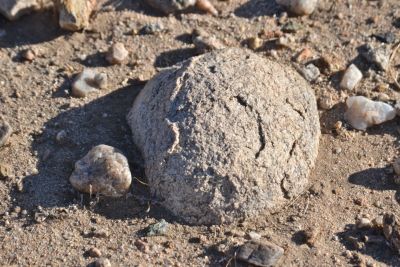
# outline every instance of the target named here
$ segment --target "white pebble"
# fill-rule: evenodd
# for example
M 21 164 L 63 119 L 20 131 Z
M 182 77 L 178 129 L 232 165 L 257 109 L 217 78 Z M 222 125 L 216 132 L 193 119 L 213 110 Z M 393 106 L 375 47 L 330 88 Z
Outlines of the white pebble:
M 315 9 L 318 3 L 318 0 L 276 0 L 277 3 L 281 5 L 286 7 L 289 11 L 297 15 L 308 15 L 312 13 Z
M 303 76 L 307 81 L 311 82 L 314 82 L 320 75 L 320 71 L 315 65 L 311 64 L 310 64 L 303 68 L 302 71 Z
M 89 93 L 96 92 L 98 88 L 102 89 L 106 87 L 107 83 L 107 76 L 104 74 L 98 74 L 95 70 L 89 69 L 84 69 L 82 73 L 79 74 L 73 83 L 72 88 L 72 95 L 76 97 L 86 97 Z
M 356 86 L 361 80 L 363 76 L 360 70 L 353 64 L 351 64 L 347 69 L 345 72 L 340 84 L 340 88 L 347 90 L 353 90 Z
M 396 115 L 396 110 L 390 105 L 382 102 L 374 101 L 362 96 L 354 96 L 348 98 L 346 102 L 347 108 L 348 108 L 344 115 L 346 120 L 350 123 L 353 128 L 360 130 L 366 130 L 369 126 L 377 125 L 390 120 L 394 119 Z
M 129 54 L 125 47 L 122 43 L 114 43 L 110 48 L 107 54 L 106 59 L 110 64 L 122 64 L 128 56 Z

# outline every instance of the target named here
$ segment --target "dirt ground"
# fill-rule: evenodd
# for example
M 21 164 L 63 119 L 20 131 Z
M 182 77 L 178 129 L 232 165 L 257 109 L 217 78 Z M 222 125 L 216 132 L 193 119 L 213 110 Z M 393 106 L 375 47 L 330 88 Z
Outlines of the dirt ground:
M 261 30 L 270 31 L 283 27 L 278 21 L 284 10 L 271 0 L 250 0 L 212 1 L 222 14 L 217 18 L 191 10 L 177 15 L 164 16 L 137 0 L 124 0 L 98 12 L 91 22 L 90 28 L 82 32 L 71 33 L 60 30 L 57 25 L 57 17 L 51 10 L 26 16 L 15 22 L 9 22 L 0 16 L 0 30 L 5 30 L 6 35 L 0 37 L 0 113 L 15 130 L 7 145 L 0 149 L 0 163 L 11 165 L 11 178 L 0 180 L 0 266 L 87 266 L 95 260 L 86 253 L 92 247 L 97 247 L 113 266 L 244 266 L 234 258 L 236 249 L 247 240 L 249 232 L 256 232 L 285 249 L 285 253 L 277 266 L 400 266 L 400 257 L 384 242 L 362 243 L 363 235 L 371 233 L 354 228 L 355 218 L 363 215 L 372 218 L 390 212 L 400 216 L 398 186 L 394 185 L 391 164 L 399 155 L 399 119 L 370 128 L 366 133 L 354 130 L 342 120 L 346 95 L 364 95 L 377 98 L 376 86 L 386 83 L 387 102 L 394 103 L 400 96 L 388 74 L 381 72 L 358 55 L 364 44 L 381 42 L 371 36 L 388 32 L 400 36 L 400 0 L 379 1 L 353 0 L 320 1 L 319 8 L 310 17 L 280 19 L 281 23 L 293 22 L 300 27 L 292 35 L 295 40 L 290 48 L 277 47 L 274 41 L 265 41 L 265 45 L 255 52 L 270 58 L 270 50 L 277 50 L 277 60 L 301 69 L 304 63 L 295 63 L 292 59 L 303 47 L 311 48 L 315 58 L 330 54 L 338 68 L 311 85 L 318 98 L 329 94 L 338 102 L 331 110 L 320 110 L 322 133 L 318 158 L 309 182 L 309 189 L 303 195 L 291 200 L 282 208 L 233 225 L 211 226 L 192 226 L 184 224 L 166 212 L 148 193 L 146 186 L 137 180 L 145 181 L 142 168 L 143 163 L 133 144 L 125 117 L 135 98 L 145 84 L 159 69 L 169 66 L 197 54 L 189 36 L 193 29 L 199 28 L 220 39 L 226 46 L 243 47 L 247 38 L 256 36 Z M 97 144 L 106 144 L 119 148 L 128 157 L 135 180 L 130 194 L 121 199 L 90 198 L 74 191 L 68 181 L 75 162 Z M 83 99 L 70 97 L 71 80 L 85 67 L 92 67 L 109 75 L 109 87 Z M 358 65 L 365 77 L 354 92 L 342 92 L 338 86 L 343 69 L 352 62 Z M 109 66 L 103 57 L 111 42 L 123 42 L 130 53 L 128 63 L 121 65 Z M 162 219 L 170 222 L 167 236 L 144 237 L 144 228 Z M 165 30 L 156 34 L 136 34 L 147 23 L 161 23 Z M 312 246 L 301 241 L 301 230 L 311 229 L 318 234 Z M 39 52 L 34 62 L 22 61 L 21 51 L 31 47 Z M 54 138 L 62 130 L 67 131 L 67 141 L 61 144 Z M 333 128 L 337 121 L 343 121 L 344 126 L 339 132 Z M 139 247 L 137 240 L 144 241 Z M 396 57 L 394 65 L 400 64 Z

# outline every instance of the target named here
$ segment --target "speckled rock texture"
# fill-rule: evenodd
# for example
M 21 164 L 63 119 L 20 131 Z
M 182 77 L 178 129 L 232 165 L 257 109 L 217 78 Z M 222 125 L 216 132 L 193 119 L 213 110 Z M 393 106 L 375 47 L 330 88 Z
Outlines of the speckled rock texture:
M 318 151 L 320 128 L 315 96 L 307 82 L 291 68 L 271 61 L 246 50 L 236 48 L 219 50 L 190 59 L 160 73 L 150 80 L 136 99 L 128 117 L 128 121 L 131 127 L 134 141 L 141 151 L 145 161 L 145 170 L 152 192 L 161 202 L 163 206 L 190 224 L 216 224 L 227 223 L 250 216 L 257 216 L 260 211 L 278 206 L 287 200 L 303 192 L 307 184 L 307 178 L 314 164 Z
M 52 5 L 52 1 L 50 0 L 0 0 L 0 13 L 8 19 L 11 20 L 15 20 L 25 14 L 48 7 Z
M 129 189 L 132 179 L 127 159 L 120 151 L 110 146 L 104 145 L 98 145 L 90 150 L 87 155 L 80 160 L 76 162 L 74 171 L 70 177 L 70 181 L 74 188 L 83 193 L 99 194 L 110 197 L 118 197 L 124 195 Z

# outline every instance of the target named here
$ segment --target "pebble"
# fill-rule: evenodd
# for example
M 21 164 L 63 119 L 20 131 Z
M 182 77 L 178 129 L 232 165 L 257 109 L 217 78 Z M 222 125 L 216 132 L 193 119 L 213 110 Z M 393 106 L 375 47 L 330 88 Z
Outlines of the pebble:
M 125 44 L 119 43 L 114 43 L 110 48 L 106 56 L 106 60 L 111 64 L 121 64 L 125 61 L 129 54 L 124 45 Z
M 93 92 L 97 92 L 97 89 L 102 89 L 106 87 L 107 85 L 107 75 L 102 73 L 97 73 L 95 70 L 91 69 L 84 69 L 77 77 L 73 83 L 72 86 L 72 95 L 76 97 L 85 97 L 89 94 Z
M 119 197 L 125 194 L 130 188 L 132 178 L 127 159 L 120 151 L 110 146 L 104 145 L 98 145 L 90 150 L 87 155 L 80 160 L 76 162 L 74 171 L 69 179 L 73 187 L 77 190 L 84 193 L 95 194 L 99 193 L 99 194 L 111 197 Z
M 10 137 L 12 133 L 12 129 L 8 122 L 4 120 L 4 119 L 0 117 L 0 147 L 1 147 L 6 144 Z
M 256 50 L 262 47 L 263 43 L 263 40 L 261 38 L 257 37 L 252 37 L 248 39 L 248 45 L 250 49 L 255 50 Z
M 347 110 L 344 115 L 345 119 L 350 123 L 353 128 L 360 130 L 366 130 L 369 126 L 377 125 L 390 120 L 394 119 L 396 115 L 396 110 L 390 105 L 382 102 L 374 101 L 362 96 L 353 96 L 348 98 L 346 102 Z
M 5 179 L 11 177 L 12 173 L 11 170 L 12 170 L 11 166 L 5 163 L 0 162 L 0 179 Z
M 92 248 L 90 248 L 87 252 L 90 257 L 101 257 L 102 255 L 101 251 L 98 248 L 94 247 Z
M 293 44 L 295 41 L 294 37 L 290 35 L 286 34 L 277 39 L 276 44 L 279 46 L 290 48 Z
M 32 49 L 28 49 L 21 52 L 23 53 L 21 55 L 24 60 L 32 62 L 30 61 L 32 61 L 36 58 L 36 54 Z
M 388 70 L 390 66 L 390 62 L 391 50 L 389 45 L 382 45 L 378 47 L 373 47 L 372 45 L 368 44 L 366 48 L 367 48 L 367 50 L 363 55 L 369 62 L 377 65 L 380 70 L 386 71 Z
M 393 163 L 392 165 L 394 170 L 396 174 L 400 176 L 400 158 L 397 158 Z
M 356 227 L 359 229 L 363 229 L 370 228 L 372 227 L 372 223 L 370 219 L 366 218 L 362 217 L 364 218 L 361 218 L 357 219 L 356 223 Z
M 395 42 L 396 40 L 396 35 L 392 32 L 385 32 L 387 33 L 374 34 L 373 36 L 378 40 L 382 42 L 390 44 Z
M 248 233 L 248 238 L 249 236 L 250 240 L 254 240 L 255 241 L 260 240 L 262 236 L 258 233 L 256 232 L 255 232 L 252 231 Z
M 94 263 L 95 267 L 110 267 L 112 266 L 110 261 L 108 259 L 104 258 L 101 258 L 97 259 Z
M 15 20 L 22 16 L 23 15 L 49 6 L 52 4 L 52 0 L 1 0 L 0 3 L 0 13 L 8 19 L 11 20 Z
M 351 64 L 347 69 L 344 74 L 341 81 L 340 86 L 341 89 L 349 90 L 349 91 L 354 89 L 356 86 L 361 80 L 363 76 L 360 70 L 353 64 Z
M 64 0 L 59 2 L 59 24 L 61 28 L 66 30 L 73 31 L 78 31 L 83 29 L 89 26 L 89 19 L 97 4 L 97 0 Z
M 276 0 L 277 3 L 287 8 L 289 12 L 293 13 L 300 16 L 307 15 L 313 13 L 318 3 L 318 0 Z
M 151 35 L 163 32 L 165 29 L 163 24 L 157 22 L 155 23 L 149 23 L 143 26 L 140 31 L 139 33 L 143 35 L 147 35 L 147 34 Z
M 149 236 L 159 236 L 166 235 L 168 231 L 168 223 L 163 219 L 161 219 L 161 221 L 152 225 L 151 225 L 148 227 L 146 235 Z
M 155 8 L 163 12 L 163 13 L 168 14 L 174 13 L 185 9 L 196 4 L 196 0 L 146 0 L 146 3 Z
M 196 7 L 200 10 L 208 13 L 215 16 L 218 16 L 219 13 L 211 3 L 209 0 L 197 0 L 196 3 Z
M 195 29 L 192 33 L 192 41 L 195 46 L 198 53 L 202 54 L 210 51 L 215 50 L 221 49 L 225 47 L 220 40 L 213 36 L 211 36 L 205 32 L 199 29 Z
M 320 70 L 313 64 L 308 64 L 304 69 L 303 67 L 302 72 L 303 76 L 307 81 L 312 82 L 316 81 L 320 75 Z
M 237 255 L 238 259 L 248 263 L 256 266 L 269 267 L 274 266 L 279 260 L 283 255 L 284 249 L 268 241 L 255 241 L 253 240 L 248 242 L 241 246 Z

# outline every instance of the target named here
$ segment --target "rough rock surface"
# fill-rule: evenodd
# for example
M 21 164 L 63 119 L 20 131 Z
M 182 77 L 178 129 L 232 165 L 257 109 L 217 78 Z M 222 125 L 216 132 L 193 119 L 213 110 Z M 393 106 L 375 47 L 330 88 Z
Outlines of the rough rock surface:
M 266 241 L 249 241 L 241 247 L 238 253 L 238 259 L 257 266 L 268 267 L 275 266 L 275 265 L 283 255 L 284 249 L 270 242 Z
M 114 43 L 110 48 L 106 56 L 106 60 L 111 64 L 121 64 L 125 61 L 129 54 L 124 45 L 125 44 L 119 43 Z
M 318 3 L 318 0 L 277 0 L 276 2 L 281 5 L 286 7 L 289 11 L 297 15 L 308 15 L 314 12 L 315 9 Z
M 70 181 L 74 188 L 81 192 L 94 194 L 99 193 L 106 196 L 115 197 L 121 196 L 128 191 L 132 179 L 127 159 L 121 152 L 114 148 L 106 145 L 100 145 L 91 149 L 87 155 L 80 160 L 76 162 L 74 171 L 70 177 Z
M 104 89 L 107 85 L 107 83 L 108 79 L 106 74 L 102 73 L 98 73 L 93 69 L 84 69 L 76 78 L 73 83 L 71 92 L 73 96 L 78 97 L 85 97 L 89 94 L 98 90 L 96 89 Z
M 186 9 L 187 8 L 196 4 L 196 0 L 146 0 L 147 3 L 151 6 L 161 11 L 166 14 L 174 13 L 175 12 Z
M 59 16 L 59 23 L 61 28 L 71 31 L 77 31 L 85 28 L 89 25 L 89 21 L 90 17 L 96 6 L 97 0 L 58 0 Z
M 52 0 L 1 0 L 0 3 L 0 13 L 8 19 L 11 20 L 15 20 L 22 16 L 23 15 L 31 12 L 37 10 L 50 6 L 52 4 Z
M 317 155 L 320 130 L 315 97 L 307 82 L 297 72 L 286 66 L 272 62 L 246 50 L 240 49 L 224 49 L 190 59 L 172 68 L 165 70 L 150 80 L 137 98 L 128 116 L 128 120 L 133 133 L 133 140 L 140 149 L 145 160 L 145 169 L 150 185 L 151 190 L 164 206 L 188 222 L 195 224 L 215 224 L 231 221 L 248 216 L 256 216 L 261 210 L 272 207 L 302 192 L 307 183 L 307 178 Z
M 6 121 L 0 117 L 0 147 L 4 145 L 8 140 L 10 136 L 12 133 L 12 129 L 8 122 Z

